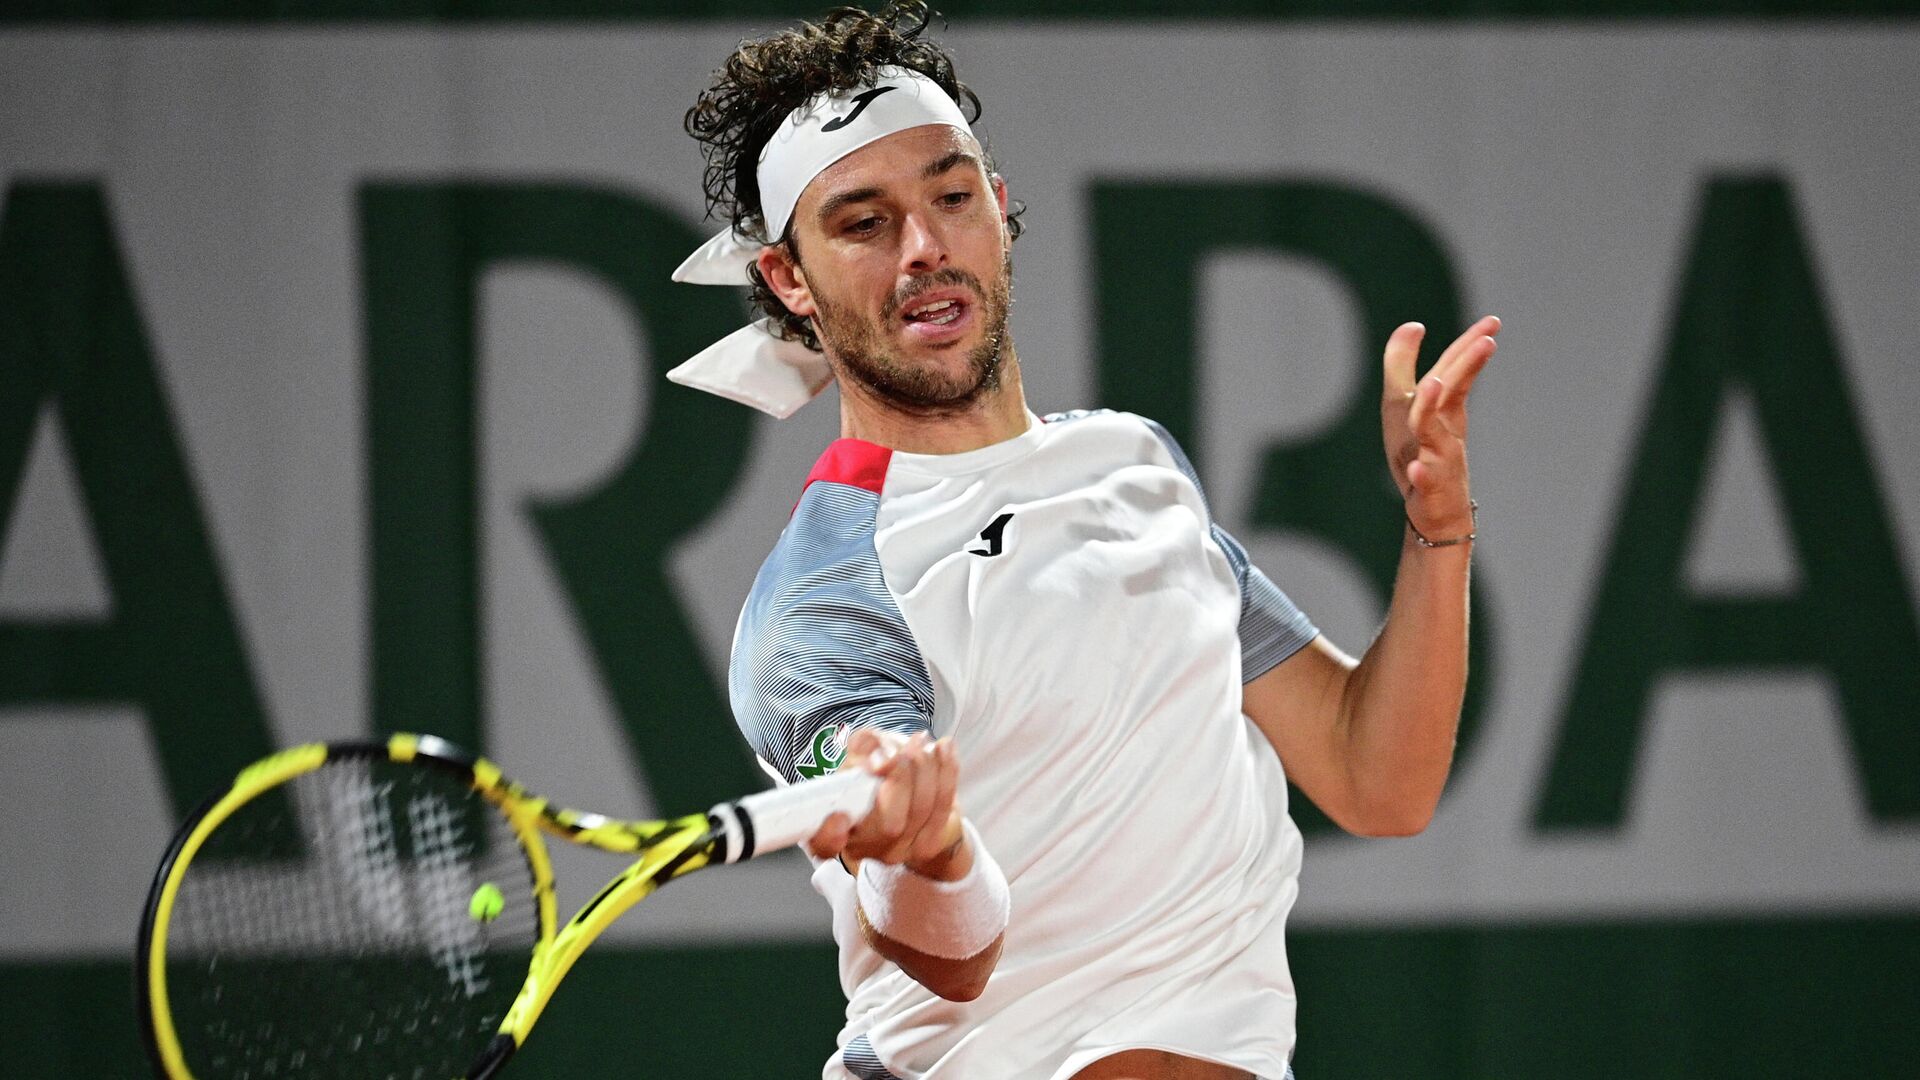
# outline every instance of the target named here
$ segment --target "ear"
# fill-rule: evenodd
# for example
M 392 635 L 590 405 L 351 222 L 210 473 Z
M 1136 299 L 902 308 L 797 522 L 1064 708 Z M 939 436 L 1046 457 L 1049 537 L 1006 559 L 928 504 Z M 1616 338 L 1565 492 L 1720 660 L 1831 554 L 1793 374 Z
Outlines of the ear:
M 1004 177 L 997 173 L 989 173 L 989 180 L 997 202 L 1002 228 L 1002 240 L 1003 252 L 1010 256 L 1011 249 L 1014 239 L 1014 228 L 1009 216 L 1010 198 Z
M 763 279 L 788 310 L 803 318 L 811 318 L 817 313 L 802 267 L 792 257 L 786 245 L 780 244 L 763 249 L 757 257 L 757 264 Z

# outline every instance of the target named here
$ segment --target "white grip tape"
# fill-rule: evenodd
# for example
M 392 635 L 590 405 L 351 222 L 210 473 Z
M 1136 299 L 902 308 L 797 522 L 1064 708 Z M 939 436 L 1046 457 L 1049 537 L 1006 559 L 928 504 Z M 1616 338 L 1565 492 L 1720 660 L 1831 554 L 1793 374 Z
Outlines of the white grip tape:
M 849 770 L 744 797 L 736 802 L 717 806 L 710 812 L 727 834 L 727 851 L 723 861 L 729 863 L 789 847 L 811 837 L 831 814 L 844 811 L 856 824 L 871 810 L 882 779 L 862 770 Z
M 900 865 L 886 864 L 870 858 L 862 861 L 857 878 L 857 896 L 868 923 L 878 933 L 926 955 L 955 960 L 967 959 L 984 951 L 1009 925 L 1011 902 L 1010 889 L 1003 872 L 984 845 L 971 822 L 963 819 L 963 828 L 973 851 L 973 864 L 967 876 L 952 882 L 937 881 L 917 874 Z

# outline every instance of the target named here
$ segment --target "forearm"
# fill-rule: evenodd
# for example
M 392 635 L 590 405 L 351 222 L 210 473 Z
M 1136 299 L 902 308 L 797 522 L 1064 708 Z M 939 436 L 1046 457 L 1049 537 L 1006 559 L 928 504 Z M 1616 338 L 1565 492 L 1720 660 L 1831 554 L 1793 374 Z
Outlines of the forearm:
M 944 999 L 961 1002 L 974 1000 L 983 992 L 1000 956 L 1005 935 L 998 936 L 976 956 L 956 960 L 925 954 L 874 929 L 862 909 L 856 912 L 863 935 L 871 947 L 883 957 L 898 966 L 910 977 Z
M 1008 886 L 1001 871 L 988 853 L 976 847 L 977 835 L 969 826 L 950 848 L 933 859 L 912 865 L 855 864 L 857 917 L 864 937 L 874 950 L 941 997 L 956 1001 L 970 1001 L 982 993 L 999 957 L 1009 910 Z
M 1370 834 L 1405 835 L 1420 831 L 1431 818 L 1449 772 L 1466 679 L 1468 652 L 1468 595 L 1471 543 L 1437 548 L 1422 548 L 1406 533 L 1386 625 L 1348 678 L 1342 698 L 1340 720 L 1357 826 Z
M 1384 444 L 1394 484 L 1405 498 L 1402 553 L 1388 616 L 1380 633 L 1357 664 L 1321 636 L 1243 687 L 1242 707 L 1274 745 L 1290 779 L 1339 825 L 1361 835 L 1409 835 L 1429 823 L 1449 772 L 1467 673 L 1469 567 L 1475 521 L 1466 457 L 1467 394 L 1494 351 L 1500 320 L 1487 315 L 1462 334 L 1417 382 L 1414 374 L 1424 327 L 1410 322 L 1396 329 L 1385 348 L 1381 406 Z M 1416 522 L 1437 545 L 1420 546 L 1411 530 Z

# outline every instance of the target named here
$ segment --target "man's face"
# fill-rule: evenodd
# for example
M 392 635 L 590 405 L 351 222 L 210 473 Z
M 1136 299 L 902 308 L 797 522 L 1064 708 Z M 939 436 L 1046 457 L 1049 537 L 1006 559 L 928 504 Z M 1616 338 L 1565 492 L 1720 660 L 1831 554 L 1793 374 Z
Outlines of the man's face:
M 1005 186 L 985 171 L 978 145 L 969 135 L 942 124 L 898 132 L 850 154 L 819 174 L 802 193 L 790 226 L 799 263 L 783 263 L 777 252 L 762 257 L 762 272 L 792 312 L 812 318 L 823 347 L 840 374 L 892 403 L 919 411 L 962 408 L 997 386 L 1005 343 L 1011 284 L 1010 241 L 1004 224 Z

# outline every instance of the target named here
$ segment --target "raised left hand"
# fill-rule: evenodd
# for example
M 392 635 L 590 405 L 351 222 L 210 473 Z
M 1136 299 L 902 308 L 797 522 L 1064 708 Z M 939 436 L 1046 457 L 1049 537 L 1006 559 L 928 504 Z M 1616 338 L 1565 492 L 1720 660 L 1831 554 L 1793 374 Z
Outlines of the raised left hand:
M 1468 427 L 1467 400 L 1475 379 L 1496 351 L 1495 337 L 1503 324 L 1491 314 L 1479 320 L 1451 344 L 1425 376 L 1415 381 L 1416 359 L 1425 328 L 1417 323 L 1402 324 L 1390 337 L 1384 350 L 1383 440 L 1393 480 L 1405 499 L 1407 517 L 1423 536 L 1437 540 L 1464 536 L 1473 531 L 1466 449 Z

